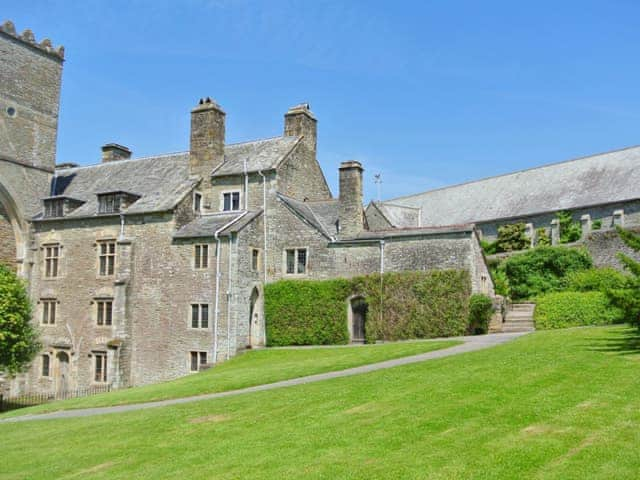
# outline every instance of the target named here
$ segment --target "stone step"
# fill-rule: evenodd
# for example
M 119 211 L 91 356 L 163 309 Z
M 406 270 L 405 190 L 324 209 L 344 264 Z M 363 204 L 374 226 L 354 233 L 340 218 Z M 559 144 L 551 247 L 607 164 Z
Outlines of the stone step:
M 533 318 L 533 315 L 529 313 L 517 313 L 509 312 L 508 314 L 507 312 L 506 318 L 512 318 L 517 319 L 526 318 L 528 319 Z
M 503 333 L 524 332 L 534 331 L 536 329 L 533 327 L 511 327 L 503 325 L 502 331 Z

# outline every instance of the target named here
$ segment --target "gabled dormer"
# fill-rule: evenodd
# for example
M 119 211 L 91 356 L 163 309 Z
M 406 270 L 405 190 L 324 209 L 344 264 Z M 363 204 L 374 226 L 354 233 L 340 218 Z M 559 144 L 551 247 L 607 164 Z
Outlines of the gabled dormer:
M 53 196 L 43 199 L 44 209 L 44 218 L 60 218 L 66 216 L 86 202 L 66 196 Z
M 119 191 L 113 191 L 109 192 L 97 193 L 98 201 L 98 214 L 115 214 L 123 211 L 140 198 L 140 196 L 129 192 Z

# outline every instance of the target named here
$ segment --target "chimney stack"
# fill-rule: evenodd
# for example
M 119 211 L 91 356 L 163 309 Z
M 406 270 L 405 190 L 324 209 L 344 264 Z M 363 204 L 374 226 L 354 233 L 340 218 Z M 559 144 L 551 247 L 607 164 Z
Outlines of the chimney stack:
M 303 103 L 290 108 L 285 115 L 284 136 L 303 136 L 303 144 L 313 156 L 313 160 L 316 158 L 317 140 L 317 120 L 311 111 L 309 103 Z
M 363 168 L 359 161 L 347 161 L 340 164 L 339 171 L 339 224 L 341 237 L 350 237 L 355 236 L 363 231 L 364 227 L 363 196 Z
M 205 99 L 201 99 L 198 104 L 191 112 L 190 155 L 190 173 L 208 179 L 212 171 L 224 161 L 225 135 L 225 113 L 215 101 L 208 97 Z
M 124 146 L 114 143 L 109 143 L 101 147 L 102 153 L 102 163 L 107 163 L 122 160 L 126 160 L 131 158 L 132 154 L 131 150 Z

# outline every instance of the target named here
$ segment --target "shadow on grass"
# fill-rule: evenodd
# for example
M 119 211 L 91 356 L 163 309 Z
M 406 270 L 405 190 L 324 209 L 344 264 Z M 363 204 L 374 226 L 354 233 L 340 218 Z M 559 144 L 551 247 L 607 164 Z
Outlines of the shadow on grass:
M 606 336 L 597 337 L 591 338 L 586 346 L 587 350 L 601 352 L 616 353 L 622 355 L 640 355 L 640 331 L 637 327 L 629 327 L 615 330 L 615 333 L 609 331 Z

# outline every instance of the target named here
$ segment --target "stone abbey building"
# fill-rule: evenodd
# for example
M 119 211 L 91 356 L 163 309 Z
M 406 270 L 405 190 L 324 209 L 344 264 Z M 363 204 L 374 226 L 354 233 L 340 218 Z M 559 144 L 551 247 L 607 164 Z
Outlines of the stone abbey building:
M 474 292 L 494 293 L 473 224 L 387 229 L 375 211 L 364 214 L 361 163 L 346 161 L 339 167 L 339 197 L 333 197 L 316 157 L 317 121 L 307 104 L 296 105 L 285 112 L 282 136 L 235 144 L 225 143 L 225 112 L 215 101 L 205 97 L 192 109 L 189 151 L 136 159 L 128 148 L 114 143 L 103 145 L 101 163 L 89 166 L 56 163 L 55 152 L 59 98 L 64 51 L 45 40 L 38 43 L 28 29 L 19 35 L 10 21 L 0 27 L 0 261 L 14 266 L 27 282 L 44 348 L 27 372 L 11 382 L 11 393 L 30 391 L 48 392 L 102 385 L 139 385 L 177 377 L 223 360 L 248 347 L 264 345 L 263 285 L 279 279 L 323 279 L 389 271 L 455 268 L 469 270 Z

